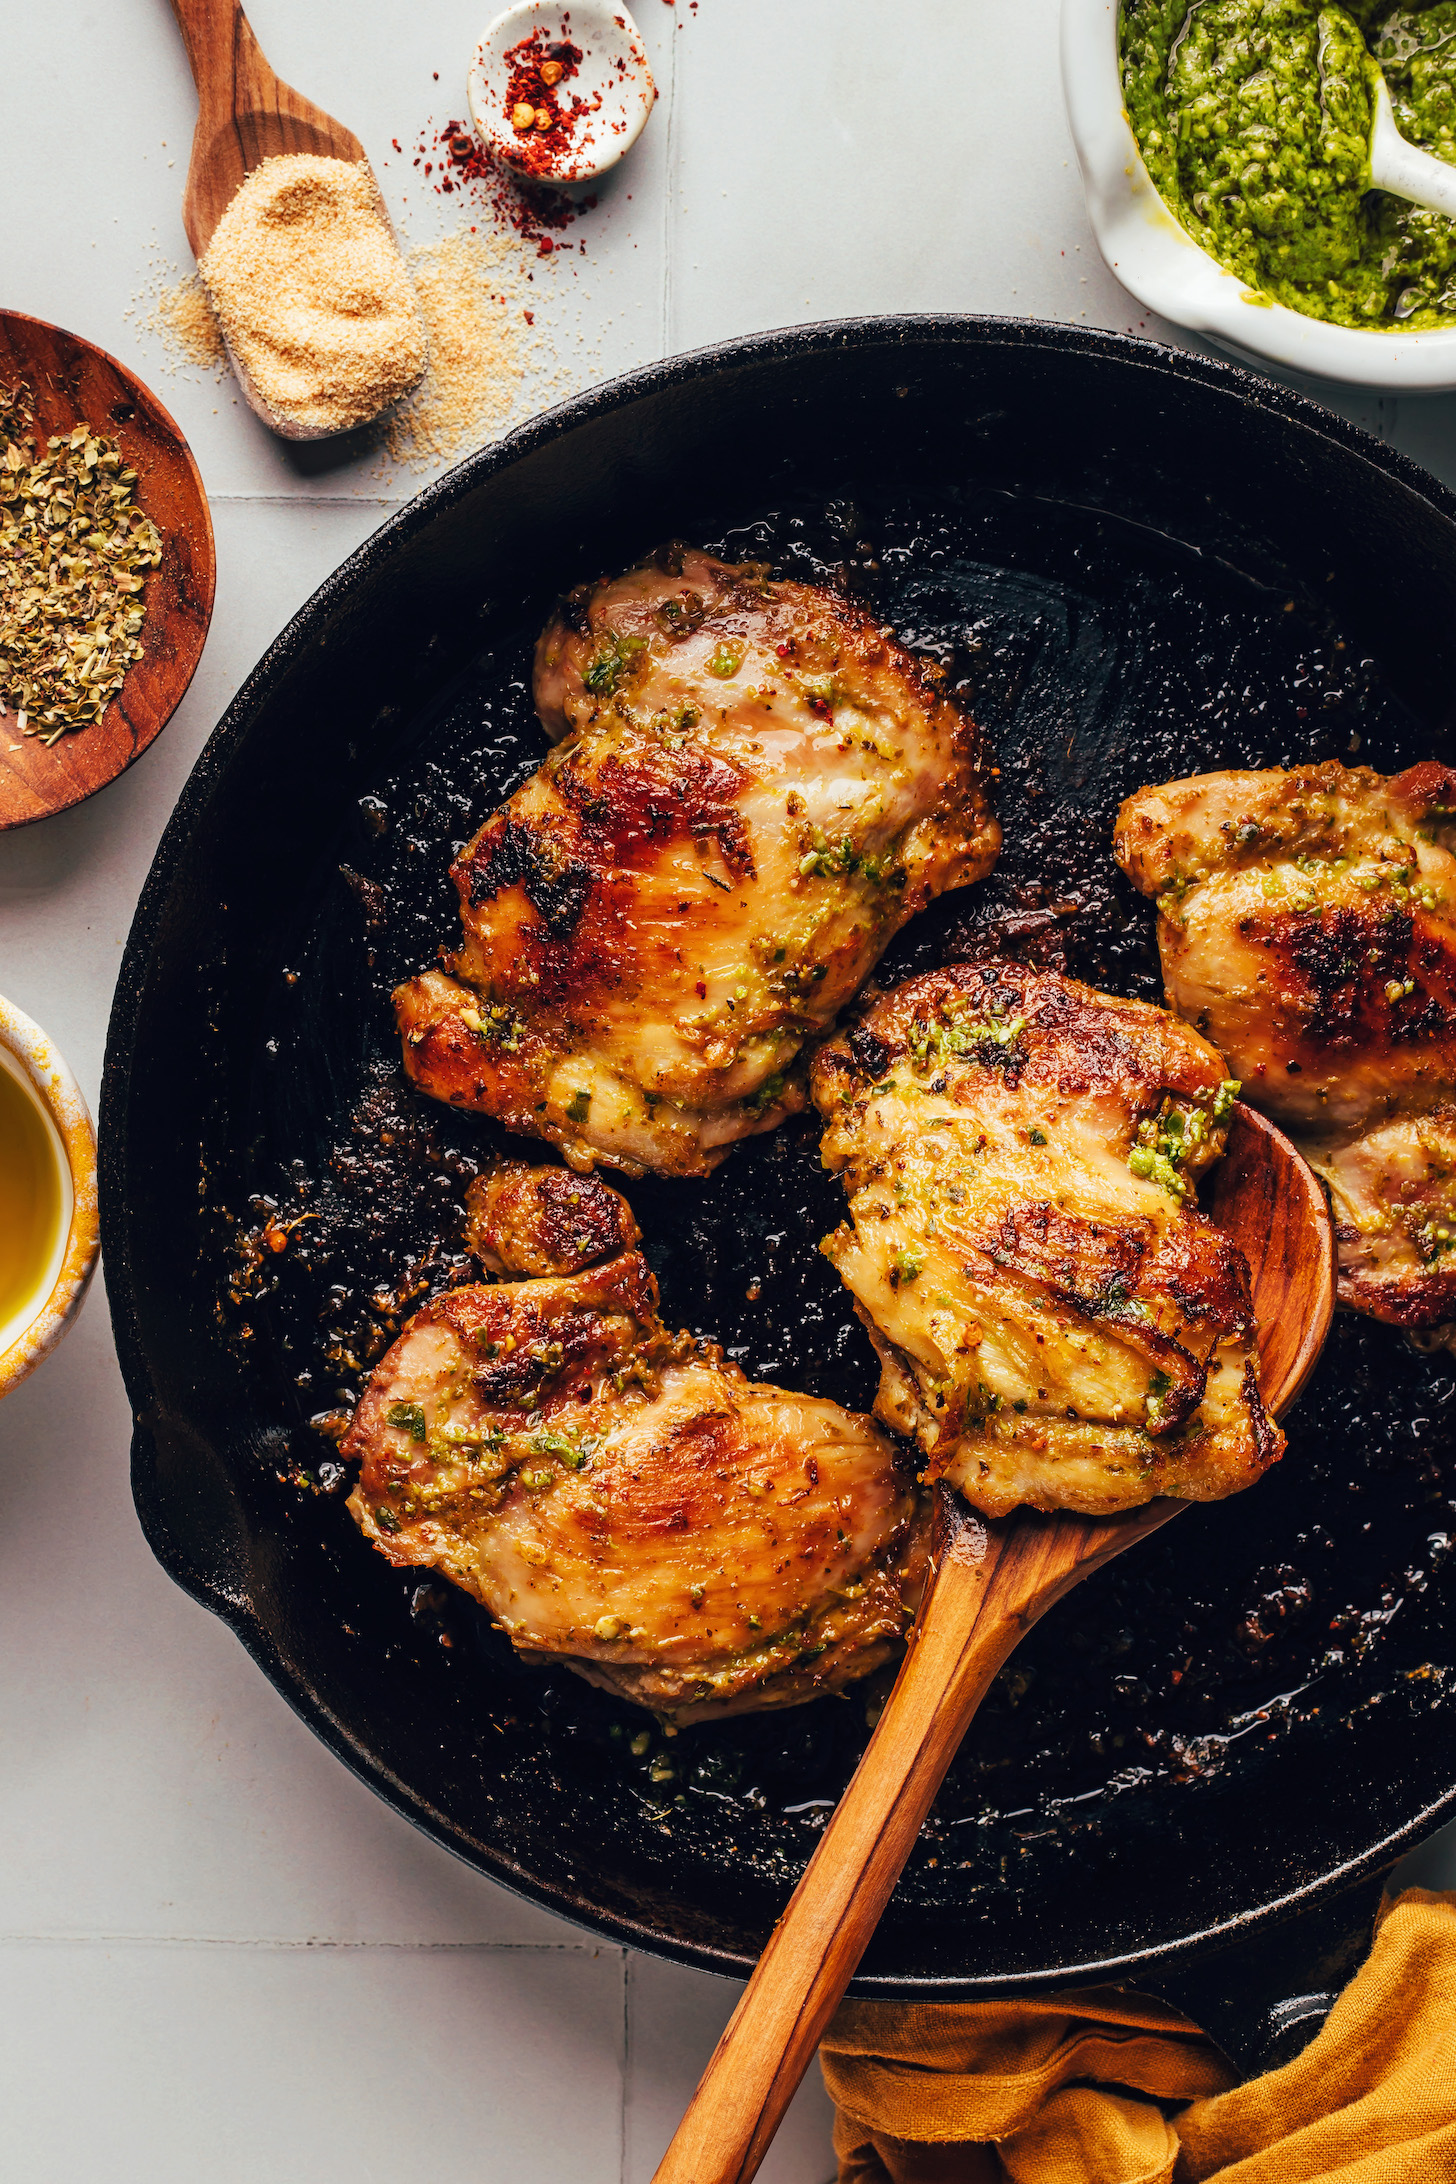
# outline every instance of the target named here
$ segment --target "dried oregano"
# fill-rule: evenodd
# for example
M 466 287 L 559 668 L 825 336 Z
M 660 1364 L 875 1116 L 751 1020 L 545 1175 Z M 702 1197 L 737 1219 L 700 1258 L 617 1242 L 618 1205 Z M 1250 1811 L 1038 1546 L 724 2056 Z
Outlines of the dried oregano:
M 144 617 L 143 592 L 147 574 L 161 562 L 162 538 L 135 502 L 136 472 L 126 467 L 116 442 L 78 422 L 68 434 L 50 438 L 41 457 L 29 429 L 33 413 L 28 387 L 0 387 L 0 702 L 15 706 L 22 731 L 52 745 L 65 731 L 83 729 L 99 718 L 144 649 L 138 640 Z

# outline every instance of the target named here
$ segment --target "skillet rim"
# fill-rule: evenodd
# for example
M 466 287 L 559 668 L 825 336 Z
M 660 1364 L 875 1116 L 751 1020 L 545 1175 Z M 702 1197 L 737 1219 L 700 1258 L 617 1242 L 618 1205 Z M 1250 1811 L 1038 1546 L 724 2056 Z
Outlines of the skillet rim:
M 99 1110 L 101 1232 L 114 1341 L 134 1419 L 131 1455 L 133 1499 L 146 1541 L 174 1582 L 227 1625 L 291 1708 L 352 1771 L 401 1815 L 496 1883 L 605 1939 L 722 1976 L 746 1978 L 755 1959 L 671 1934 L 593 1903 L 587 1894 L 528 1872 L 502 1851 L 474 1840 L 360 1743 L 286 1662 L 244 1595 L 193 1564 L 169 1526 L 146 1418 L 160 1411 L 144 1348 L 130 1253 L 130 1215 L 123 1194 L 128 1095 L 148 971 L 178 871 L 216 785 L 278 681 L 357 582 L 481 484 L 572 429 L 663 389 L 780 358 L 901 345 L 1036 348 L 1110 362 L 1217 391 L 1336 445 L 1398 483 L 1456 527 L 1456 494 L 1409 457 L 1309 396 L 1232 362 L 1128 333 L 995 314 L 911 313 L 857 316 L 766 330 L 682 352 L 618 375 L 540 413 L 467 457 L 398 508 L 328 575 L 272 641 L 238 689 L 195 761 L 162 834 L 136 905 L 114 993 L 105 1049 Z M 1107 1956 L 1004 1975 L 856 1977 L 848 1991 L 862 1996 L 970 1999 L 1179 1970 L 1210 1952 L 1267 1935 L 1380 1872 L 1456 1810 L 1456 1781 L 1401 1826 L 1305 1884 L 1170 1941 Z

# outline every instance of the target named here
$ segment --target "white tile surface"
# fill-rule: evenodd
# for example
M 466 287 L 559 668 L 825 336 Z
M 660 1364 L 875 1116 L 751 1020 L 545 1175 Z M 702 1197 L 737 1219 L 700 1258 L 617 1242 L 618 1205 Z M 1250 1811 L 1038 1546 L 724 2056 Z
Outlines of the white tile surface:
M 99 1287 L 66 1347 L 0 1409 L 0 2082 L 6 2173 L 26 2184 L 150 2184 L 435 2177 L 443 2163 L 493 2184 L 644 2184 L 735 1997 L 730 1985 L 594 1944 L 463 1868 L 378 1803 L 298 1724 L 225 1629 L 170 1586 L 141 1541 L 127 1487 L 128 1418 Z M 577 376 L 605 375 L 660 353 L 775 324 L 883 309 L 971 309 L 1049 317 L 1178 338 L 1135 308 L 1095 257 L 1061 113 L 1053 0 L 699 0 L 639 0 L 663 103 L 584 236 L 589 253 L 536 267 L 542 319 L 569 353 L 579 325 L 594 331 Z M 195 103 L 166 0 L 0 0 L 6 121 L 0 140 L 4 301 L 95 338 L 152 379 L 193 440 L 213 502 L 219 554 L 218 609 L 197 681 L 167 732 L 128 777 L 75 813 L 0 841 L 0 988 L 47 1024 L 95 1096 L 112 985 L 133 905 L 170 807 L 206 735 L 260 651 L 317 583 L 414 487 L 365 456 L 320 461 L 288 452 L 207 376 L 168 373 L 156 342 L 138 336 L 134 298 L 155 262 L 187 262 L 178 209 Z M 453 223 L 453 206 L 420 190 L 408 151 L 425 122 L 458 114 L 467 53 L 490 11 L 478 1 L 255 0 L 251 20 L 279 71 L 359 129 L 399 219 L 417 241 Z M 1456 482 L 1456 397 L 1402 400 L 1326 391 L 1324 399 Z M 764 2173 L 774 2184 L 824 2184 L 831 2172 L 827 2104 L 816 2076 L 804 2089 Z M 1422 1851 L 1411 1877 L 1456 1886 L 1456 1829 Z M 80 57 L 98 94 L 79 148 L 63 129 Z
M 707 2062 L 742 1990 L 740 1986 L 634 1953 L 629 1955 L 627 1976 L 628 2034 L 622 2184 L 648 2184 L 682 2114 L 685 2088 L 691 2088 Z M 763 2184 L 831 2184 L 836 2167 L 830 2145 L 833 2111 L 816 2064 L 795 2097 L 759 2174 Z
M 359 1783 L 299 1723 L 224 1626 L 181 1593 L 153 1560 L 132 1512 L 125 1459 L 130 1423 L 99 1289 L 66 1345 L 5 1403 L 0 1446 L 0 1747 L 5 1752 L 0 1865 L 0 1935 L 125 1936 L 314 1942 L 579 1944 L 579 1932 L 482 1879 L 425 1839 Z
M 186 2184 L 430 2184 L 446 2176 L 509 2184 L 542 2178 L 589 2179 L 618 2173 L 624 2033 L 622 1956 L 618 1950 L 376 1949 L 10 1943 L 0 1949 L 0 2101 L 5 2106 L 6 2172 L 20 2184 L 76 2184 L 83 2178 Z M 570 2054 L 570 2098 L 562 2098 L 563 2055 Z
M 680 163 L 673 176 L 672 333 L 679 348 L 761 327 L 870 312 L 929 309 L 1020 313 L 1139 330 L 1146 317 L 1104 269 L 1090 236 L 1055 67 L 1057 0 L 898 0 L 894 7 L 781 6 L 781 0 L 736 0 L 704 9 L 680 44 Z M 731 126 L 716 88 L 733 84 L 755 50 L 773 59 L 753 73 L 750 112 L 735 98 Z

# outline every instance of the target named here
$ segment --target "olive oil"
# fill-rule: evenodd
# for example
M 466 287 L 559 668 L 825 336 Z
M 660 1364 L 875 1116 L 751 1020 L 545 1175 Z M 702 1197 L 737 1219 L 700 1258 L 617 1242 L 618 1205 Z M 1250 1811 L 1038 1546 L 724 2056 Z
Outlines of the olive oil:
M 0 1350 L 16 1340 L 42 1307 L 59 1270 L 64 1202 L 62 1161 L 54 1130 L 36 1099 L 0 1053 Z

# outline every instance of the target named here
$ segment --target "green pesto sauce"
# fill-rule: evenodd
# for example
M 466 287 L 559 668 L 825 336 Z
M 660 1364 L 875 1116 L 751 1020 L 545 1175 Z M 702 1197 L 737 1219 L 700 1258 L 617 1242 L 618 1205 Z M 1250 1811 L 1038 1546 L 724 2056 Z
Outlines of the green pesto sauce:
M 1374 87 L 1384 72 L 1399 129 L 1411 141 L 1456 165 L 1456 0 L 1392 9 L 1386 0 L 1352 0 L 1349 8 L 1287 0 L 1124 0 L 1121 32 L 1124 91 L 1129 116 L 1158 191 L 1196 241 L 1253 290 L 1308 315 L 1353 327 L 1409 330 L 1456 325 L 1456 221 L 1370 187 L 1369 146 Z

